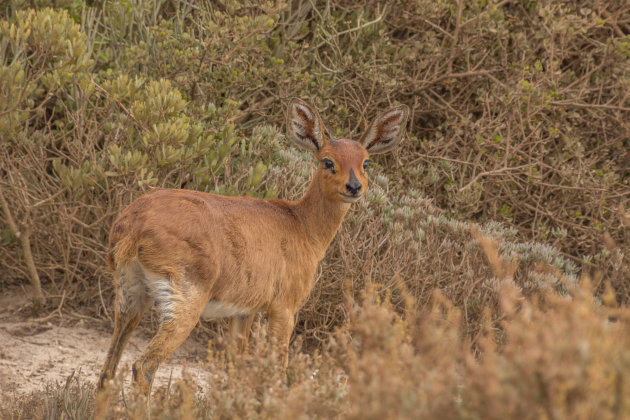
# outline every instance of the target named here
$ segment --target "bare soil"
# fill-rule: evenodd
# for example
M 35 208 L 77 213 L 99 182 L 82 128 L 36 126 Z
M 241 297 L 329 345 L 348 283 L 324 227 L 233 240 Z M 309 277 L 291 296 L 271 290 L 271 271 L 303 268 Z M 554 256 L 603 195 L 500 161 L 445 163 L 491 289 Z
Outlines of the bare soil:
M 3 293 L 0 297 L 0 393 L 1 399 L 12 398 L 44 390 L 52 384 L 64 382 L 71 374 L 80 375 L 83 383 L 96 383 L 109 345 L 112 329 L 107 323 L 66 317 L 56 317 L 47 321 L 26 318 L 15 313 L 16 309 L 25 305 L 23 293 Z M 154 383 L 154 388 L 167 385 L 169 381 L 181 378 L 184 365 L 188 375 L 203 389 L 206 376 L 209 372 L 204 364 L 207 354 L 207 344 L 197 335 L 191 337 L 168 359 L 163 363 L 157 373 Z M 147 346 L 150 339 L 150 333 L 140 327 L 134 333 L 124 352 L 117 374 L 124 378 L 125 388 L 129 388 L 131 380 L 131 364 Z

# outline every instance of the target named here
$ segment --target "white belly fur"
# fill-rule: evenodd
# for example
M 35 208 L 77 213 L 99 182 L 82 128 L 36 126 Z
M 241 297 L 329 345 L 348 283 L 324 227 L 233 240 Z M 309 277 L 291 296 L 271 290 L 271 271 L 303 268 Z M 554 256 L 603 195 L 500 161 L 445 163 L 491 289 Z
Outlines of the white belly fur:
M 242 316 L 251 314 L 251 310 L 227 303 L 220 302 L 216 300 L 210 300 L 206 305 L 201 315 L 201 319 L 206 320 L 210 320 L 220 318 L 230 317 L 237 316 Z

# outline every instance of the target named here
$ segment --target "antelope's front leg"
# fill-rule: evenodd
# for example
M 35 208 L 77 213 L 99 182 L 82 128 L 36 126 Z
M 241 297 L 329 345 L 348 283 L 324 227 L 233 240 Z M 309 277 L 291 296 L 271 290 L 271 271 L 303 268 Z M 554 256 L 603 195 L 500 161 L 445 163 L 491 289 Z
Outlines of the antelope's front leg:
M 277 348 L 282 358 L 284 367 L 288 367 L 288 349 L 290 338 L 292 334 L 294 326 L 294 311 L 284 307 L 273 306 L 268 309 L 269 325 L 269 335 L 273 345 Z
M 230 339 L 235 345 L 237 352 L 243 353 L 247 351 L 249 338 L 251 327 L 255 317 L 255 313 L 251 315 L 243 316 L 235 316 L 230 318 L 229 325 Z

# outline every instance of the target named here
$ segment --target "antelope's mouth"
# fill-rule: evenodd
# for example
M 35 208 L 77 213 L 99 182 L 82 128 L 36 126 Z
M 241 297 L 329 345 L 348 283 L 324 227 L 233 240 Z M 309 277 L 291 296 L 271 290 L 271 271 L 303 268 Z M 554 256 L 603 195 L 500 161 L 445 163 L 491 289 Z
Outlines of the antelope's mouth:
M 352 195 L 343 193 L 339 193 L 339 195 L 342 199 L 344 201 L 349 203 L 353 203 L 357 201 L 361 198 L 361 194 Z

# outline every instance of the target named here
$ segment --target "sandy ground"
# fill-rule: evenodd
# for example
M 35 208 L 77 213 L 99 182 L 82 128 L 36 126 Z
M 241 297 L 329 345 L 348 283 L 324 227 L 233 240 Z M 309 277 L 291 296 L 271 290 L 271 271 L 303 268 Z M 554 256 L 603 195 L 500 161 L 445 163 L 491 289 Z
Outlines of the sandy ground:
M 17 296 L 9 298 L 5 295 L 0 298 L 0 395 L 4 397 L 29 394 L 34 391 L 43 390 L 50 384 L 63 383 L 74 371 L 81 379 L 81 383 L 91 383 L 95 385 L 106 354 L 111 336 L 111 330 L 104 322 L 101 327 L 94 322 L 72 319 L 56 318 L 49 321 L 35 321 L 15 316 L 15 307 L 22 304 Z M 186 364 L 186 371 L 203 389 L 204 379 L 207 375 L 206 347 L 199 339 L 189 338 L 170 358 L 161 365 L 154 382 L 154 388 L 168 384 L 169 378 L 176 379 L 181 378 L 183 368 Z M 123 354 L 118 373 L 125 381 L 125 388 L 128 389 L 131 379 L 131 364 L 148 344 L 147 332 L 136 330 Z

